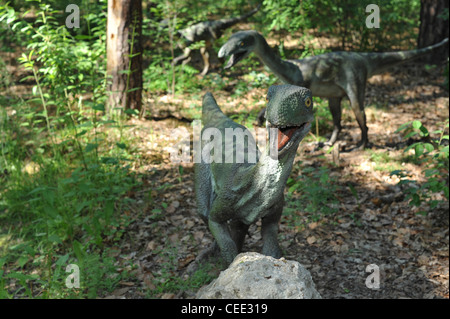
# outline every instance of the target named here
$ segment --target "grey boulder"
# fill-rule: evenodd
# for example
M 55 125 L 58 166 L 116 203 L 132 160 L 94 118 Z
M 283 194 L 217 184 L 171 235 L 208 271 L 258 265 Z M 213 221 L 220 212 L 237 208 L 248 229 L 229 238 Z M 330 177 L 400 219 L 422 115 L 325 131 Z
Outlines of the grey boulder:
M 196 295 L 196 299 L 321 299 L 320 295 L 316 289 L 309 271 L 296 261 L 286 260 L 284 258 L 278 259 L 253 252 L 238 254 L 228 268 L 220 273 L 219 277 L 208 285 L 201 288 Z

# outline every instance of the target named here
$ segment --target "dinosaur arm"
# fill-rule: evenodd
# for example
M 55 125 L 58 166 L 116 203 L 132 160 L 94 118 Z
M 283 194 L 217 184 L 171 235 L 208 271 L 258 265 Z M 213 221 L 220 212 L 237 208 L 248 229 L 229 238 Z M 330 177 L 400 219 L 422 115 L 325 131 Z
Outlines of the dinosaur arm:
M 210 210 L 214 197 L 214 191 L 212 183 L 210 165 L 205 163 L 199 163 L 195 165 L 194 177 L 195 179 L 195 190 L 198 212 L 202 219 L 203 219 L 206 223 L 210 212 Z

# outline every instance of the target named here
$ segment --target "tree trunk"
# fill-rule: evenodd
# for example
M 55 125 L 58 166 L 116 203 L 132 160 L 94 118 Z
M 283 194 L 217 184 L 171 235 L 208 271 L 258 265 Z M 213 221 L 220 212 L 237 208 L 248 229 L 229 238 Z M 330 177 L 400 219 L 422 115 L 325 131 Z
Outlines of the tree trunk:
M 109 111 L 115 108 L 141 110 L 142 96 L 142 48 L 141 44 L 142 22 L 142 5 L 141 0 L 108 0 L 107 37 L 107 74 L 109 78 L 108 90 L 109 94 L 108 103 L 108 109 Z
M 444 10 L 449 8 L 449 0 L 421 0 L 420 23 L 418 42 L 418 48 L 422 48 L 439 42 L 448 37 L 449 33 L 448 10 L 447 13 L 447 18 L 442 17 Z M 434 63 L 447 59 L 448 55 L 448 46 L 445 46 L 421 59 L 423 62 Z

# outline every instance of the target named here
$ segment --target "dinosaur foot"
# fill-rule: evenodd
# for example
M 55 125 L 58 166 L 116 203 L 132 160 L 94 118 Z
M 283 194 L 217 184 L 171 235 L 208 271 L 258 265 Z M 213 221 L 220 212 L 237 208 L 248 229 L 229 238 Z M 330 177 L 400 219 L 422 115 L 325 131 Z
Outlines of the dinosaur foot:
M 321 150 L 325 147 L 326 147 L 326 143 L 324 142 L 314 142 L 310 144 L 313 146 L 312 152 L 320 151 Z
M 342 146 L 346 147 L 345 146 L 345 143 L 340 142 L 336 143 L 332 143 L 329 141 L 324 142 L 320 141 L 322 142 L 313 142 L 312 144 L 315 146 L 313 151 L 325 150 L 326 151 L 333 147 L 334 145 L 334 148 L 338 148 Z
M 362 151 L 369 148 L 372 148 L 372 144 L 367 141 L 360 141 L 356 146 L 345 151 L 349 152 L 358 151 Z
M 199 267 L 200 265 L 206 261 L 211 258 L 215 258 L 215 259 L 220 257 L 220 252 L 219 247 L 216 241 L 214 241 L 210 246 L 204 249 L 200 252 L 196 258 L 187 268 L 185 272 L 185 274 L 190 275 L 194 273 Z
M 332 143 L 329 141 L 325 142 L 319 142 L 315 143 L 316 147 L 315 147 L 314 151 L 323 150 L 327 151 L 328 150 L 333 147 L 333 150 L 342 152 L 346 152 L 361 151 L 369 148 L 373 148 L 373 144 L 368 142 L 364 142 L 360 141 L 358 144 L 353 147 L 346 148 L 348 147 L 347 143 L 343 141 L 339 141 L 335 143 Z
M 325 142 L 318 142 L 318 144 L 322 144 L 322 147 L 332 147 L 335 143 L 336 142 L 327 141 Z
M 201 73 L 199 73 L 200 76 L 205 77 L 209 72 L 209 68 L 204 68 Z

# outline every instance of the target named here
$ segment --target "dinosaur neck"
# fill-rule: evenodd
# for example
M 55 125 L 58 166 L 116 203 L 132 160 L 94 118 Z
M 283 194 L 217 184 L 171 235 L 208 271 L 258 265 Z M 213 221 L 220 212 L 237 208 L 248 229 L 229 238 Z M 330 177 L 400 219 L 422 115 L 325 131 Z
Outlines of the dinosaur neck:
M 273 52 L 271 48 L 266 41 L 263 36 L 256 32 L 256 44 L 254 52 L 271 71 L 279 78 L 286 83 L 297 85 L 302 85 L 303 81 L 302 73 L 298 66 L 288 61 L 283 60 Z
M 254 168 L 254 177 L 257 184 L 257 188 L 262 189 L 268 201 L 279 196 L 278 192 L 283 192 L 288 178 L 291 172 L 296 152 L 296 148 L 293 148 L 289 153 L 284 155 L 283 157 L 276 160 L 270 157 L 268 152 L 269 148 L 269 145 L 266 146 L 266 151 L 262 154 L 260 159 Z

